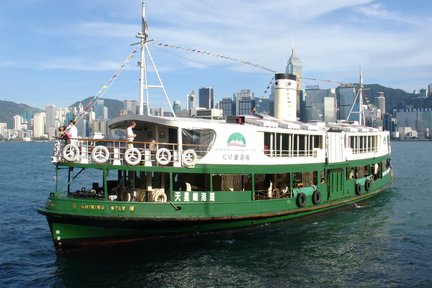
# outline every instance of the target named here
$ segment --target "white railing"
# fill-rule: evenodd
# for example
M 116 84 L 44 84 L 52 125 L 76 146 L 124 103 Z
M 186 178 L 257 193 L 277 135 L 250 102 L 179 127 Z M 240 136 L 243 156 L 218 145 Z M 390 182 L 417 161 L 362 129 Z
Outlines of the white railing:
M 136 142 L 130 143 L 124 140 L 110 140 L 88 139 L 77 139 L 70 142 L 72 143 L 66 143 L 59 141 L 55 144 L 52 158 L 52 162 L 68 162 L 84 164 L 127 165 L 133 166 L 137 165 L 148 166 L 163 166 L 186 167 L 193 167 L 199 158 L 197 154 L 199 150 L 198 146 L 193 149 L 181 150 L 177 144 L 169 143 L 147 142 Z

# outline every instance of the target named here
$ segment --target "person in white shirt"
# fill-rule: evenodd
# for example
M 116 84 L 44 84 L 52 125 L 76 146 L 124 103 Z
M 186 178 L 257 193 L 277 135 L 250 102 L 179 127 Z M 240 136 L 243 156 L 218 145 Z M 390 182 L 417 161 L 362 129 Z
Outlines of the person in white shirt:
M 127 136 L 126 135 L 128 142 L 128 149 L 131 148 L 133 148 L 133 141 L 136 136 L 136 134 L 134 134 L 133 129 L 134 128 L 136 127 L 136 122 L 134 121 L 133 120 L 127 128 L 126 132 Z
M 75 120 L 71 120 L 67 128 L 66 129 L 66 133 L 68 133 L 69 137 L 68 144 L 72 144 L 77 145 L 78 141 L 78 131 L 76 125 L 75 127 L 76 122 Z

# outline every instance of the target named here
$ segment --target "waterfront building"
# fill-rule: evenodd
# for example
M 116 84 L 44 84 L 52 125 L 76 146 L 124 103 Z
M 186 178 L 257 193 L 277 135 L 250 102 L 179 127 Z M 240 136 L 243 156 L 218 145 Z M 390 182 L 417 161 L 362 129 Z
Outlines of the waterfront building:
M 23 123 L 24 121 L 23 117 L 19 115 L 15 115 L 14 117 L 13 115 L 13 121 L 14 125 L 13 129 L 19 131 L 20 129 L 21 131 L 23 127 Z
M 7 123 L 1 122 L 0 123 L 0 138 L 7 138 L 6 131 L 7 133 Z
M 425 138 L 426 136 L 432 128 L 432 108 L 415 108 L 411 109 L 402 109 L 394 110 L 394 116 L 395 114 L 399 133 L 403 130 L 399 129 L 405 127 L 410 127 L 418 133 L 418 138 Z
M 44 135 L 45 127 L 44 128 L 45 124 L 46 114 L 45 112 L 35 112 L 33 118 L 33 135 L 35 138 L 39 138 L 43 136 Z
M 48 135 L 49 138 L 52 138 L 54 135 L 55 137 L 56 130 L 58 127 L 59 126 L 57 122 L 56 124 L 56 119 L 57 109 L 55 105 L 46 105 L 45 108 L 46 117 L 45 120 L 46 121 L 45 126 L 45 131 Z

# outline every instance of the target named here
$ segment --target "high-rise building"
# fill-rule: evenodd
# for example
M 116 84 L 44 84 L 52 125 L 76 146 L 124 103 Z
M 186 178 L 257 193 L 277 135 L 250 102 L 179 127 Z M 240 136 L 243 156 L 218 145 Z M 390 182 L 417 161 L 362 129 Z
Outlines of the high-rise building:
M 250 110 L 245 113 L 245 108 L 250 106 L 246 103 L 255 103 L 254 98 L 254 93 L 249 89 L 242 89 L 240 92 L 234 93 L 235 105 L 235 109 L 237 115 L 249 114 L 252 110 L 255 107 L 250 107 L 251 110 Z M 239 104 L 242 103 L 244 104 Z
M 45 121 L 45 132 L 48 133 L 49 138 L 51 138 L 54 136 L 59 125 L 59 123 L 56 123 L 56 119 L 57 109 L 55 105 L 46 105 L 45 108 L 46 117 Z
M 190 94 L 189 92 L 187 95 L 186 104 L 186 110 L 190 110 L 196 107 L 196 97 L 195 92 L 193 89 Z
M 297 101 L 296 106 L 297 116 L 301 116 L 302 115 L 301 110 L 301 106 L 305 104 L 304 101 L 305 101 L 303 93 L 303 69 L 302 62 L 298 56 L 294 53 L 294 48 L 292 48 L 291 55 L 288 61 L 286 68 L 286 74 L 291 74 L 296 76 L 297 82 Z M 300 119 L 304 121 L 306 119 Z
M 385 114 L 386 113 L 385 104 L 385 99 L 384 92 L 377 92 L 375 99 L 375 104 L 377 108 L 381 110 L 381 115 Z
M 209 87 L 204 87 L 199 89 L 199 107 L 204 108 L 211 109 L 209 108 L 214 108 L 214 92 L 213 88 Z
M 95 118 L 98 119 L 107 119 L 105 118 L 104 107 L 105 109 L 104 103 L 104 99 L 98 99 L 95 104 L 94 106 Z
M 354 103 L 357 91 L 353 84 L 345 84 L 336 88 L 337 97 L 338 101 L 339 112 L 338 119 L 344 120 L 355 121 L 359 121 L 359 113 L 358 115 L 359 107 L 359 100 Z M 350 117 L 348 118 L 350 111 L 352 111 Z
M 181 102 L 177 100 L 173 101 L 173 106 L 172 106 L 174 113 L 176 113 L 180 111 L 181 109 Z
M 22 129 L 24 120 L 22 116 L 18 115 L 14 115 L 16 116 L 13 116 L 14 130 L 20 130 Z
M 255 112 L 257 113 L 270 115 L 271 111 L 270 106 L 271 106 L 269 98 L 264 98 L 263 96 L 261 97 L 255 97 Z
M 237 114 L 240 115 L 246 115 L 251 113 L 255 107 L 255 100 L 251 98 L 247 98 L 245 97 L 241 99 L 238 102 L 237 108 L 238 112 Z
M 220 101 L 219 106 L 219 107 L 223 112 L 223 117 L 235 115 L 235 103 L 232 98 L 224 98 Z
M 137 114 L 137 112 L 138 104 L 136 100 L 124 100 L 123 103 L 124 108 L 123 109 L 125 110 L 125 114 Z
M 33 118 L 33 135 L 35 138 L 39 138 L 43 136 L 44 134 L 45 128 L 44 130 L 46 114 L 45 112 L 35 112 Z
M 294 48 L 292 48 L 292 51 L 286 67 L 286 74 L 291 74 L 296 75 L 297 79 L 297 90 L 303 90 L 303 70 L 302 61 L 297 56 L 294 52 Z
M 318 85 L 312 86 L 307 86 L 305 90 L 305 117 L 304 121 L 308 122 L 313 121 L 320 121 L 331 122 L 336 121 L 336 108 L 335 89 L 320 89 Z

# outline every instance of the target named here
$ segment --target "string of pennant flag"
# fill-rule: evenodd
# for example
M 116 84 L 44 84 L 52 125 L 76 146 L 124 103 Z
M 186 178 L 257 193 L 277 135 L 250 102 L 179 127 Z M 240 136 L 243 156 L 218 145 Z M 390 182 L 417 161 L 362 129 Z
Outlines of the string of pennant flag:
M 162 42 L 148 42 L 153 45 L 168 48 L 176 49 L 204 55 L 207 55 L 239 63 L 265 70 L 265 71 L 270 72 L 274 74 L 276 71 L 268 67 L 237 58 L 213 52 L 195 48 L 184 47 L 176 45 L 166 43 Z M 307 80 L 339 84 L 340 85 L 345 84 L 342 82 L 325 79 L 321 79 L 305 77 L 301 77 L 300 79 Z M 266 93 L 275 77 L 273 77 L 265 92 Z
M 86 113 L 95 105 L 97 100 L 103 96 L 106 93 L 113 83 L 120 75 L 124 70 L 129 63 L 134 57 L 137 52 L 136 48 L 135 50 L 134 50 L 130 53 L 126 59 L 122 64 L 110 78 L 108 82 L 103 86 L 102 87 L 88 104 L 84 107 L 83 112 L 82 112 L 73 120 L 77 120 L 77 118 L 82 117 L 84 113 Z
M 277 72 L 274 70 L 265 66 L 253 63 L 247 60 L 236 58 L 221 54 L 200 49 L 183 47 L 166 43 L 161 42 L 155 43 L 157 42 L 150 42 L 152 45 L 169 48 L 177 49 L 187 51 L 194 53 L 211 56 L 239 63 L 257 68 L 262 69 L 268 72 L 275 73 Z

